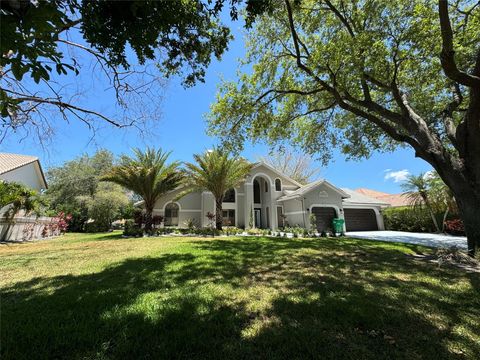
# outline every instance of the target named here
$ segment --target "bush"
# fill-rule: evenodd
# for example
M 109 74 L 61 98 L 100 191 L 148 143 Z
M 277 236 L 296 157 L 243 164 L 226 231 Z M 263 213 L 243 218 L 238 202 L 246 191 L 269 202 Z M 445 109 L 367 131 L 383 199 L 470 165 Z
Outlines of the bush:
M 134 222 L 134 220 L 127 220 L 125 223 L 123 235 L 125 236 L 134 237 L 138 237 L 143 236 L 143 229 Z
M 445 232 L 446 232 L 453 235 L 465 235 L 465 232 L 464 225 L 461 219 L 456 219 L 452 220 L 449 220 L 445 221 Z
M 402 208 L 394 208 L 386 209 L 382 212 L 386 230 L 415 232 L 435 232 L 436 230 L 428 210 L 424 209 L 414 209 L 410 207 L 406 207 Z

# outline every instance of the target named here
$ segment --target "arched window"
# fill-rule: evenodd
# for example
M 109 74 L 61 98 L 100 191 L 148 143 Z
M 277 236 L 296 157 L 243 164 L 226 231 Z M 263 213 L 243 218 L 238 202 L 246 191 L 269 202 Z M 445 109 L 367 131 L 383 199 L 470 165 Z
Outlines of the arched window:
M 165 208 L 165 212 L 164 225 L 167 226 L 178 226 L 179 220 L 179 208 L 178 204 L 174 203 L 168 203 Z
M 265 188 L 265 192 L 268 192 L 268 185 L 267 181 L 264 182 Z
M 235 203 L 235 191 L 234 189 L 230 189 L 226 191 L 224 197 L 223 202 L 228 203 Z
M 281 191 L 282 189 L 282 185 L 281 180 L 277 178 L 275 181 L 275 190 L 277 191 Z
M 258 181 L 258 180 L 255 179 L 253 183 L 254 199 L 254 203 L 261 203 L 260 189 L 260 185 Z

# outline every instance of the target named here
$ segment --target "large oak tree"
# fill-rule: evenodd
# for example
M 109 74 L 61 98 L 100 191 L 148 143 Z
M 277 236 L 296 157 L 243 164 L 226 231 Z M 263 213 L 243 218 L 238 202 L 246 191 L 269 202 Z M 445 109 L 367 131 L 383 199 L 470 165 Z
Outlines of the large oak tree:
M 412 1 L 279 0 L 271 13 L 260 16 L 247 37 L 248 53 L 244 63 L 249 69 L 240 76 L 240 81 L 223 83 L 210 117 L 210 131 L 228 140 L 232 146 L 240 146 L 246 138 L 265 139 L 273 145 L 281 141 L 289 141 L 328 161 L 333 147 L 339 147 L 351 158 L 368 157 L 373 150 L 390 151 L 399 146 L 408 146 L 414 149 L 416 156 L 430 163 L 455 195 L 468 237 L 468 249 L 472 256 L 480 247 L 480 3 L 466 0 Z

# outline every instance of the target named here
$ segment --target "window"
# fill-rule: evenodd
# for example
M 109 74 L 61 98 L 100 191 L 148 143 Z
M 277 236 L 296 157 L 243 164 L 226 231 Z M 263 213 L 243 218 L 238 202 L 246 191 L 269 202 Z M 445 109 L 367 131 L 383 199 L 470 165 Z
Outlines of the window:
M 259 180 L 254 180 L 253 184 L 254 196 L 254 203 L 261 203 L 260 189 L 260 185 L 258 181 Z
M 265 186 L 265 192 L 268 192 L 268 184 L 265 180 L 264 184 Z
M 282 191 L 282 185 L 281 180 L 277 178 L 275 181 L 275 190 L 278 191 Z
M 223 202 L 228 203 L 235 203 L 235 191 L 234 189 L 230 189 L 226 191 L 224 197 Z
M 227 226 L 235 226 L 235 210 L 231 209 L 227 209 L 229 210 L 223 210 L 222 213 L 222 219 L 223 217 L 222 225 Z
M 178 226 L 179 218 L 179 208 L 178 204 L 174 203 L 170 203 L 166 205 L 165 210 L 165 214 L 164 225 L 167 226 Z
M 283 213 L 283 207 L 279 206 L 277 208 L 277 223 L 279 228 L 283 228 L 285 225 L 285 221 Z

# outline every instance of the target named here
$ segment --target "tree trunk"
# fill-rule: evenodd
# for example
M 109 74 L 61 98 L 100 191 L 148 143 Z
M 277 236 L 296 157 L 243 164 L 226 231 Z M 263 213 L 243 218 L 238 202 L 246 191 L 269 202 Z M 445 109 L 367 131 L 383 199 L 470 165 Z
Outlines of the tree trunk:
M 152 218 L 153 209 L 149 207 L 146 207 L 145 210 L 145 225 L 144 229 L 145 233 L 150 234 L 152 233 L 152 229 L 153 217 Z
M 471 196 L 456 197 L 457 202 L 461 217 L 463 221 L 467 238 L 468 254 L 473 257 L 480 251 L 480 196 L 477 194 L 471 194 Z
M 215 218 L 216 224 L 216 229 L 218 230 L 222 230 L 223 218 L 223 208 L 222 204 L 223 202 L 223 198 L 219 199 L 216 199 L 216 214 Z

